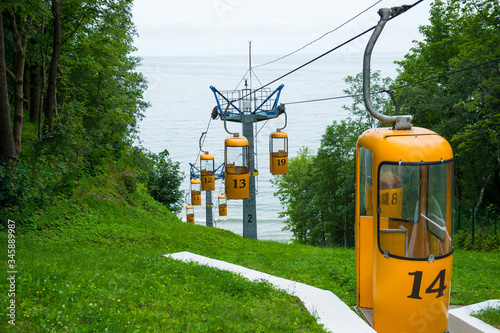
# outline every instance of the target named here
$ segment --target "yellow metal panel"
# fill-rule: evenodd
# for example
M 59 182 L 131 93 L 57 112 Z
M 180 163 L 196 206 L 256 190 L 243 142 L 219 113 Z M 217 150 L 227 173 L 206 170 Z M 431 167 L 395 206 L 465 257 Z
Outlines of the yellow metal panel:
M 249 196 L 249 173 L 238 174 L 226 173 L 225 184 L 225 192 L 228 199 L 247 199 Z
M 358 232 L 358 236 L 356 240 L 357 260 L 357 267 L 358 279 L 357 283 L 358 295 L 358 306 L 372 308 L 373 306 L 373 225 L 373 217 L 361 216 L 359 219 L 359 225 L 357 225 Z
M 271 173 L 274 175 L 287 174 L 288 172 L 288 158 L 285 151 L 279 151 L 279 152 L 271 154 Z
M 373 305 L 373 311 L 374 329 L 380 333 L 398 333 L 402 332 L 413 333 L 443 333 L 448 327 L 448 308 L 451 284 L 452 262 L 452 255 L 433 262 L 387 258 L 377 250 L 376 254 Z
M 202 154 L 200 157 L 201 160 L 214 160 L 214 156 L 213 155 L 209 153 L 204 153 L 206 154 Z
M 202 171 L 201 178 L 201 189 L 204 191 L 211 191 L 215 190 L 215 177 L 212 171 L 211 174 L 206 174 L 204 175 Z
M 363 133 L 358 140 L 358 144 L 372 151 L 374 158 L 373 164 L 374 168 L 376 172 L 375 166 L 378 166 L 383 161 L 397 161 L 401 160 L 405 162 L 426 162 L 452 159 L 453 155 L 451 147 L 445 139 L 434 132 L 423 128 L 415 127 L 411 130 L 401 130 L 397 131 L 390 128 L 377 128 L 368 130 Z
M 201 192 L 199 191 L 192 190 L 191 193 L 191 204 L 194 205 L 201 205 Z
M 248 146 L 249 144 L 248 140 L 243 136 L 230 136 L 225 139 L 225 146 L 236 146 L 234 147 L 243 146 Z

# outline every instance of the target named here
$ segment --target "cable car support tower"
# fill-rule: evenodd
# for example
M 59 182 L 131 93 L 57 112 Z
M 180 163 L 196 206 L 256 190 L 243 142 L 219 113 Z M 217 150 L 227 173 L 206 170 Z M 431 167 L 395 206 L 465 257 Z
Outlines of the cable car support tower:
M 250 80 L 245 80 L 245 87 L 240 90 L 219 91 L 211 85 L 210 88 L 214 94 L 217 104 L 212 113 L 212 119 L 220 118 L 224 123 L 225 128 L 228 133 L 237 136 L 240 134 L 236 133 L 232 133 L 228 131 L 226 122 L 238 122 L 242 124 L 242 135 L 248 140 L 249 148 L 248 160 L 249 170 L 249 197 L 243 200 L 243 237 L 257 239 L 257 224 L 256 191 L 255 180 L 258 175 L 258 171 L 255 166 L 255 160 L 256 152 L 254 143 L 255 139 L 254 134 L 254 124 L 261 121 L 277 118 L 286 111 L 283 104 L 278 105 L 280 94 L 284 85 L 282 84 L 272 92 L 270 88 L 263 88 L 252 90 L 252 73 L 251 50 L 251 40 L 249 43 L 249 76 Z M 229 195 L 226 194 L 228 199 L 231 199 Z

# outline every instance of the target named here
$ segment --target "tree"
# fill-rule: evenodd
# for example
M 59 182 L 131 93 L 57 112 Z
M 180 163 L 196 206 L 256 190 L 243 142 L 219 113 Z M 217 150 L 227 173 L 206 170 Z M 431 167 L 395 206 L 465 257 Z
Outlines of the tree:
M 61 21 L 60 2 L 61 0 L 52 0 L 53 28 L 53 43 L 51 63 L 50 62 L 47 94 L 45 112 L 47 127 L 49 131 L 52 130 L 54 109 L 56 103 L 57 73 L 61 49 Z
M 353 97 L 353 105 L 342 107 L 349 112 L 355 119 L 347 118 L 339 123 L 335 122 L 327 127 L 322 137 L 320 147 L 316 156 L 307 147 L 300 150 L 297 157 L 290 158 L 288 174 L 276 177 L 272 183 L 279 189 L 275 193 L 286 209 L 279 216 L 286 217 L 285 221 L 287 228 L 293 232 L 295 238 L 306 244 L 326 246 L 354 246 L 354 175 L 356 142 L 362 132 L 377 125 L 365 109 L 362 94 L 362 72 L 353 77 L 349 76 L 343 80 L 350 86 L 343 91 Z M 387 114 L 394 114 L 394 104 L 387 94 L 378 93 L 373 95 L 373 105 L 379 112 Z M 371 77 L 373 91 L 378 92 L 387 89 L 391 82 L 390 78 L 381 78 L 380 71 L 375 71 Z
M 183 193 L 180 189 L 181 184 L 184 178 L 182 174 L 179 170 L 179 162 L 173 162 L 169 156 L 168 150 L 165 150 L 158 154 L 150 154 L 149 159 L 153 165 L 149 169 L 150 173 L 149 178 L 149 191 L 152 197 L 157 201 L 163 204 L 173 212 L 178 213 L 182 211 Z
M 1 159 L 0 162 L 13 159 L 15 155 L 15 147 L 12 132 L 10 112 L 10 106 L 8 96 L 6 71 L 4 39 L 3 28 L 2 11 L 0 11 L 0 155 Z
M 11 29 L 15 55 L 13 67 L 14 67 L 13 71 L 7 68 L 7 73 L 11 76 L 14 81 L 15 92 L 14 113 L 14 126 L 13 130 L 15 147 L 17 156 L 21 154 L 22 130 L 24 119 L 24 84 L 23 86 L 26 54 L 26 50 L 32 18 L 31 14 L 26 12 L 20 11 L 22 15 L 16 15 L 13 7 L 9 7 L 7 11 L 9 15 L 9 21 Z
M 288 174 L 280 175 L 275 177 L 271 182 L 279 189 L 273 194 L 279 198 L 285 210 L 279 214 L 280 218 L 286 217 L 285 221 L 286 229 L 291 230 L 298 241 L 304 244 L 318 245 L 319 244 L 326 244 L 325 235 L 326 230 L 321 217 L 321 210 L 317 203 L 318 194 L 316 190 L 318 186 L 317 178 L 315 172 L 315 157 L 308 148 L 303 148 L 299 150 L 297 157 L 289 158 Z
M 332 243 L 351 247 L 354 243 L 354 176 L 356 143 L 359 136 L 367 128 L 367 124 L 352 120 L 349 118 L 338 123 L 336 122 L 328 126 L 322 137 L 321 146 L 317 155 L 317 164 L 322 187 L 320 190 L 324 199 L 323 210 L 328 212 L 329 229 Z
M 500 124 L 498 112 L 500 104 L 500 74 L 499 61 L 472 68 L 420 84 L 397 90 L 397 99 L 407 112 L 413 115 L 415 125 L 429 128 L 444 136 L 452 145 L 455 156 L 455 161 L 457 198 L 459 203 L 478 208 L 493 204 L 500 205 Z M 500 58 L 500 36 L 499 1 L 479 1 L 451 0 L 445 2 L 438 0 L 431 5 L 430 25 L 421 27 L 420 31 L 424 36 L 424 40 L 416 44 L 403 60 L 398 63 L 400 67 L 396 85 L 404 85 L 452 71 L 463 69 L 492 60 Z
M 142 98 L 147 85 L 144 77 L 135 71 L 140 62 L 139 58 L 129 55 L 134 50 L 133 39 L 136 35 L 131 13 L 133 0 L 101 0 L 91 1 L 77 0 L 27 1 L 3 0 L 0 5 L 5 54 L 1 53 L 0 66 L 4 64 L 7 69 L 0 74 L 0 147 L 2 156 L 16 155 L 16 163 L 10 171 L 1 166 L 0 207 L 10 209 L 11 215 L 18 211 L 20 224 L 29 217 L 28 213 L 44 207 L 58 196 L 71 194 L 76 180 L 106 172 L 110 163 L 114 163 L 130 151 L 138 120 L 148 105 Z M 24 103 L 30 110 L 30 120 L 39 124 L 39 141 L 30 137 L 30 153 L 25 156 L 20 155 L 23 124 Z M 9 100 L 14 108 L 14 130 L 7 128 L 11 122 L 7 117 L 11 115 Z M 13 138 L 17 152 L 9 152 L 9 137 Z M 46 122 L 48 126 L 42 135 L 41 124 Z M 45 59 L 51 63 L 50 69 L 45 67 Z M 49 75 L 49 83 L 43 80 Z

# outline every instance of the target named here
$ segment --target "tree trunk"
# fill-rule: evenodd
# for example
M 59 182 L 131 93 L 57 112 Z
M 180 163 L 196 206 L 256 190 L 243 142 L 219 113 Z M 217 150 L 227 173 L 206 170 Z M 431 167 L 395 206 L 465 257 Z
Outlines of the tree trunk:
M 41 106 L 40 101 L 41 103 L 42 83 L 43 83 L 42 79 L 41 66 L 37 63 L 37 64 L 30 66 L 30 75 L 31 73 L 30 82 L 31 83 L 30 90 L 30 118 L 30 122 L 34 124 L 38 123 L 39 115 Z M 39 59 L 42 57 L 39 45 L 35 45 L 36 53 L 36 58 Z
M 41 79 L 42 79 L 39 66 L 31 66 L 30 70 L 31 74 L 30 81 L 31 81 L 30 94 L 31 99 L 30 104 L 30 122 L 35 124 L 38 123 L 38 119 L 40 106 L 40 96 L 42 88 L 42 83 Z M 37 55 L 39 54 L 37 51 Z
M 46 123 L 49 131 L 52 127 L 56 97 L 57 72 L 59 61 L 61 46 L 61 28 L 60 5 L 60 0 L 52 0 L 53 24 L 54 37 L 53 40 L 53 50 L 52 57 L 49 69 L 49 75 L 45 109 Z
M 23 85 L 24 105 L 24 109 L 29 110 L 30 110 L 31 106 L 30 107 L 31 101 L 31 94 L 30 90 L 31 80 L 30 69 L 25 60 L 25 65 L 23 79 Z
M 2 14 L 0 11 L 0 156 L 3 161 L 15 158 L 15 147 L 12 132 L 10 112 L 10 105 L 8 100 L 7 81 L 6 70 L 7 72 L 5 57 L 4 39 Z
M 24 121 L 24 102 L 23 85 L 25 61 L 25 54 L 29 28 L 31 24 L 31 17 L 28 17 L 24 23 L 23 32 L 22 37 L 18 28 L 14 11 L 11 7 L 8 11 L 11 25 L 15 51 L 14 71 L 8 71 L 14 80 L 15 86 L 14 92 L 15 96 L 14 104 L 15 108 L 14 115 L 14 129 L 13 131 L 15 148 L 17 156 L 21 154 L 22 128 Z

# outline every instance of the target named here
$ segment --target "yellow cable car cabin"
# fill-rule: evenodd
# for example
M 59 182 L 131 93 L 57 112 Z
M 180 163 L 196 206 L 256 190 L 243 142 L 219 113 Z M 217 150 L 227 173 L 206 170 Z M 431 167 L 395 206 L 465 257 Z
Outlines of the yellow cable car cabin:
M 378 128 L 365 131 L 358 139 L 356 159 L 356 208 L 355 213 L 357 284 L 357 304 L 362 313 L 377 332 L 409 332 L 443 333 L 448 327 L 448 308 L 451 284 L 452 257 L 453 154 L 449 143 L 436 133 L 426 129 L 414 127 L 407 130 L 395 130 L 391 128 Z
M 201 182 L 201 186 L 203 191 L 210 191 L 215 190 L 215 173 L 214 156 L 206 152 L 200 156 L 200 162 Z
M 195 224 L 194 213 L 194 207 L 191 205 L 186 205 L 186 219 L 188 224 Z
M 225 143 L 225 192 L 228 199 L 247 199 L 249 196 L 249 142 L 245 137 L 235 134 L 234 136 L 226 138 Z
M 270 135 L 270 170 L 273 175 L 279 175 L 288 173 L 288 138 L 286 133 L 279 130 Z
M 201 181 L 198 179 L 195 178 L 191 179 L 191 205 L 201 205 Z
M 220 194 L 218 197 L 219 216 L 227 216 L 227 200 L 225 195 L 224 194 Z

